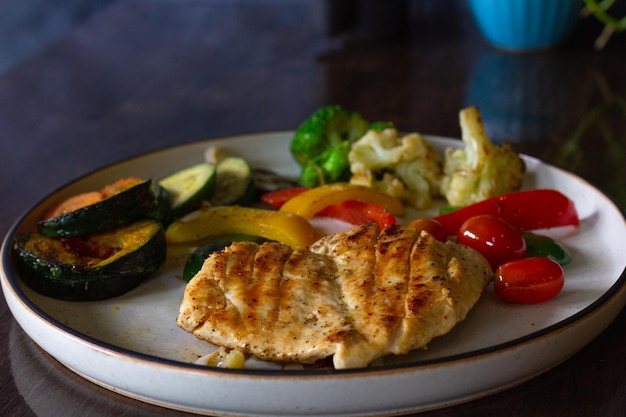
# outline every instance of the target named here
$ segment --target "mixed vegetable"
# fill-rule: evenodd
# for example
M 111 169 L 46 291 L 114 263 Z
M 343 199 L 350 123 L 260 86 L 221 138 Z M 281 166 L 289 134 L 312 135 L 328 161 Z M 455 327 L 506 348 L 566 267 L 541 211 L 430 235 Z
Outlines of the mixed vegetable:
M 282 242 L 296 249 L 305 249 L 315 241 L 318 237 L 317 231 L 306 219 L 293 213 L 240 206 L 214 206 L 200 209 L 192 216 L 174 221 L 166 230 L 166 236 L 167 242 L 172 244 L 192 242 L 199 242 L 205 239 L 227 234 L 238 233 L 261 237 L 270 240 Z
M 134 288 L 163 265 L 166 258 L 166 245 L 164 231 L 160 222 L 150 219 L 143 219 L 125 226 L 92 234 L 67 238 L 51 238 L 38 233 L 27 233 L 17 237 L 14 247 L 19 260 L 19 269 L 26 284 L 40 293 L 56 298 L 72 301 L 90 301 L 108 298 L 120 295 Z
M 356 225 L 372 222 L 376 222 L 381 229 L 397 223 L 395 215 L 404 213 L 404 207 L 396 200 L 373 189 L 357 186 L 347 183 L 336 183 L 330 185 L 322 186 L 315 188 L 297 187 L 278 190 L 261 195 L 260 201 L 276 209 L 297 214 L 308 219 L 315 216 L 332 218 Z
M 348 181 L 350 174 L 350 167 L 347 159 L 352 143 L 361 137 L 368 129 L 368 123 L 360 113 L 350 111 L 338 105 L 334 105 L 320 108 L 299 126 L 290 145 L 290 150 L 294 158 L 301 167 L 300 181 L 302 185 L 310 187 L 340 181 Z
M 520 189 L 525 169 L 524 161 L 505 143 L 496 147 L 485 134 L 479 111 L 473 106 L 460 111 L 460 121 L 462 136 L 465 147 L 456 149 L 447 149 L 445 155 L 444 174 L 441 181 L 441 193 L 451 205 L 466 206 L 496 196 L 512 192 Z
M 102 190 L 88 192 L 72 197 L 54 206 L 48 210 L 38 224 L 39 232 L 48 237 L 55 238 L 83 236 L 118 227 L 124 226 L 143 218 L 153 218 L 161 216 L 165 208 L 165 196 L 150 179 L 124 178 L 106 186 Z
M 489 198 L 519 190 L 525 170 L 523 159 L 506 144 L 496 146 L 486 136 L 478 109 L 474 106 L 460 110 L 459 118 L 464 148 L 447 149 L 442 159 L 427 140 L 419 132 L 401 135 L 392 122 L 367 122 L 363 116 L 336 105 L 321 108 L 303 122 L 296 132 L 290 146 L 291 153 L 301 167 L 300 185 L 310 187 L 336 182 L 349 182 L 382 191 L 417 209 L 428 209 L 436 198 L 444 197 L 450 205 L 463 206 Z
M 351 173 L 350 183 L 362 185 L 383 191 L 416 208 L 421 209 L 430 207 L 433 199 L 439 195 L 439 185 L 443 170 L 443 163 L 433 147 L 422 135 L 415 133 L 401 137 L 395 128 L 387 128 L 381 131 L 371 129 L 353 144 L 348 155 Z
M 526 231 L 551 228 L 563 226 L 576 226 L 580 223 L 575 205 L 568 197 L 553 189 L 536 189 L 500 195 L 453 211 L 434 218 L 442 225 L 448 235 L 456 235 L 459 229 L 466 220 L 472 217 L 480 215 L 490 215 L 498 218 L 510 224 L 520 231 Z
M 494 146 L 484 134 L 476 108 L 463 109 L 460 116 L 465 148 L 447 151 L 442 160 L 424 137 L 417 133 L 401 136 L 391 122 L 368 123 L 361 115 L 338 106 L 320 108 L 299 126 L 290 144 L 290 151 L 301 168 L 297 181 L 254 168 L 238 155 L 226 155 L 213 148 L 205 162 L 190 165 L 159 180 L 126 178 L 98 190 L 71 197 L 48 210 L 39 223 L 37 232 L 18 236 L 14 245 L 26 284 L 47 295 L 68 300 L 92 300 L 117 296 L 132 289 L 162 266 L 166 258 L 168 245 L 184 244 L 194 248 L 182 271 L 182 278 L 187 282 L 196 274 L 209 254 L 236 241 L 280 241 L 296 249 L 305 249 L 321 236 L 310 219 L 325 217 L 356 225 L 375 222 L 382 228 L 401 222 L 429 233 L 441 241 L 452 239 L 475 249 L 487 259 L 496 273 L 495 291 L 506 302 L 533 303 L 547 300 L 557 295 L 564 283 L 563 268 L 572 258 L 563 245 L 539 233 L 541 229 L 579 225 L 575 204 L 557 190 L 546 189 L 519 191 L 524 170 L 523 160 L 506 145 Z M 437 199 L 444 199 L 451 211 L 434 217 L 408 218 L 405 206 L 427 208 Z

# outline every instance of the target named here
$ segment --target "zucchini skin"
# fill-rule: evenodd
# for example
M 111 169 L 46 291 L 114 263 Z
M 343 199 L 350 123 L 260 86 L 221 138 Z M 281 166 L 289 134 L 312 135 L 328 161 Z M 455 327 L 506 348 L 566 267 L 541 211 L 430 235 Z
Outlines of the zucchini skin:
M 164 215 L 157 194 L 158 187 L 154 187 L 151 178 L 136 185 L 96 203 L 53 218 L 41 220 L 37 224 L 40 234 L 52 238 L 84 236 L 106 230 L 112 229 L 130 224 L 142 218 L 159 216 Z
M 125 238 L 124 233 L 128 233 L 128 246 L 123 244 L 120 253 L 94 264 L 88 263 L 70 263 L 62 261 L 64 254 L 58 254 L 58 241 L 36 233 L 27 233 L 17 237 L 13 246 L 20 275 L 24 282 L 32 289 L 46 296 L 69 301 L 94 301 L 122 295 L 139 285 L 144 279 L 158 270 L 165 262 L 167 252 L 164 229 L 159 222 L 152 220 L 143 220 L 127 226 L 101 233 L 100 236 L 106 238 L 119 233 L 123 242 Z M 54 245 L 57 249 L 37 251 L 27 244 L 32 239 L 41 239 L 43 243 L 40 247 L 47 248 L 46 239 Z M 139 239 L 134 239 L 131 233 L 136 233 Z M 87 241 L 93 237 L 86 237 Z
M 167 190 L 158 184 L 155 184 L 155 193 L 156 203 L 155 208 L 151 215 L 148 216 L 148 218 L 159 220 L 163 225 L 165 227 L 174 220 L 171 211 L 170 203 L 171 199 L 170 194 Z

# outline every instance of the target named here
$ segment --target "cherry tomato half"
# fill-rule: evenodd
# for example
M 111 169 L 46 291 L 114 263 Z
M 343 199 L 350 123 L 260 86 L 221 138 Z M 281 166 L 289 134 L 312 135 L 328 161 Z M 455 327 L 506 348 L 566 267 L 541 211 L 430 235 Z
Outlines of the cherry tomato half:
M 419 232 L 425 230 L 431 234 L 434 238 L 440 241 L 445 242 L 447 239 L 447 235 L 443 227 L 438 221 L 431 218 L 417 218 L 409 223 L 409 227 L 415 228 Z
M 560 292 L 564 284 L 564 273 L 562 267 L 556 262 L 548 258 L 542 257 L 531 257 L 529 258 L 515 260 L 502 265 L 497 269 L 494 284 L 495 291 L 498 296 L 505 301 L 512 303 L 528 304 L 544 302 L 553 298 Z
M 504 263 L 517 259 L 523 258 L 526 253 L 526 244 L 521 233 L 512 226 L 502 220 L 490 215 L 478 215 L 470 218 L 463 223 L 459 230 L 457 238 L 458 242 L 474 249 L 483 255 L 488 261 L 494 270 Z

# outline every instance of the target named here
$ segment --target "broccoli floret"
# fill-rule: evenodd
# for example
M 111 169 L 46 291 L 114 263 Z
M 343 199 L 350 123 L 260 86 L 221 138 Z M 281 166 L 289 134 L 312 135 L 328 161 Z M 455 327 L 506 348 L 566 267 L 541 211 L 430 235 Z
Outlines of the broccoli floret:
M 395 126 L 393 122 L 389 121 L 378 121 L 371 123 L 368 129 L 369 130 L 374 130 L 380 132 L 381 132 L 386 129 L 395 129 Z
M 417 133 L 409 134 L 401 138 L 395 128 L 388 128 L 381 131 L 370 130 L 360 139 L 353 144 L 349 155 L 350 167 L 352 175 L 350 179 L 351 183 L 367 186 L 387 193 L 412 206 L 422 209 L 431 206 L 433 196 L 438 195 L 440 178 L 442 174 L 442 163 L 436 152 L 429 142 L 421 135 Z
M 333 105 L 320 108 L 298 127 L 290 144 L 290 151 L 301 168 L 300 181 L 302 185 L 311 187 L 328 183 L 348 180 L 350 175 L 348 155 L 352 143 L 362 136 L 368 128 L 368 123 L 360 113 L 350 111 L 338 105 Z
M 506 143 L 499 146 L 494 145 L 485 134 L 480 113 L 476 107 L 468 107 L 460 111 L 460 124 L 465 148 L 453 149 L 446 149 L 444 167 L 444 176 L 441 182 L 441 194 L 445 196 L 450 205 L 461 206 L 468 205 L 492 197 L 519 190 L 521 186 L 525 168 L 524 161 Z

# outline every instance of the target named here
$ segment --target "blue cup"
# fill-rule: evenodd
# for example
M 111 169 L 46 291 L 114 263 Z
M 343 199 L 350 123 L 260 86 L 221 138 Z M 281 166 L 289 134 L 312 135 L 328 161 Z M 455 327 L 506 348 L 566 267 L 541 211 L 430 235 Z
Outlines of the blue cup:
M 583 4 L 582 0 L 468 0 L 470 9 L 481 33 L 488 43 L 499 49 L 522 52 L 540 50 L 553 48 L 565 40 L 577 23 Z

